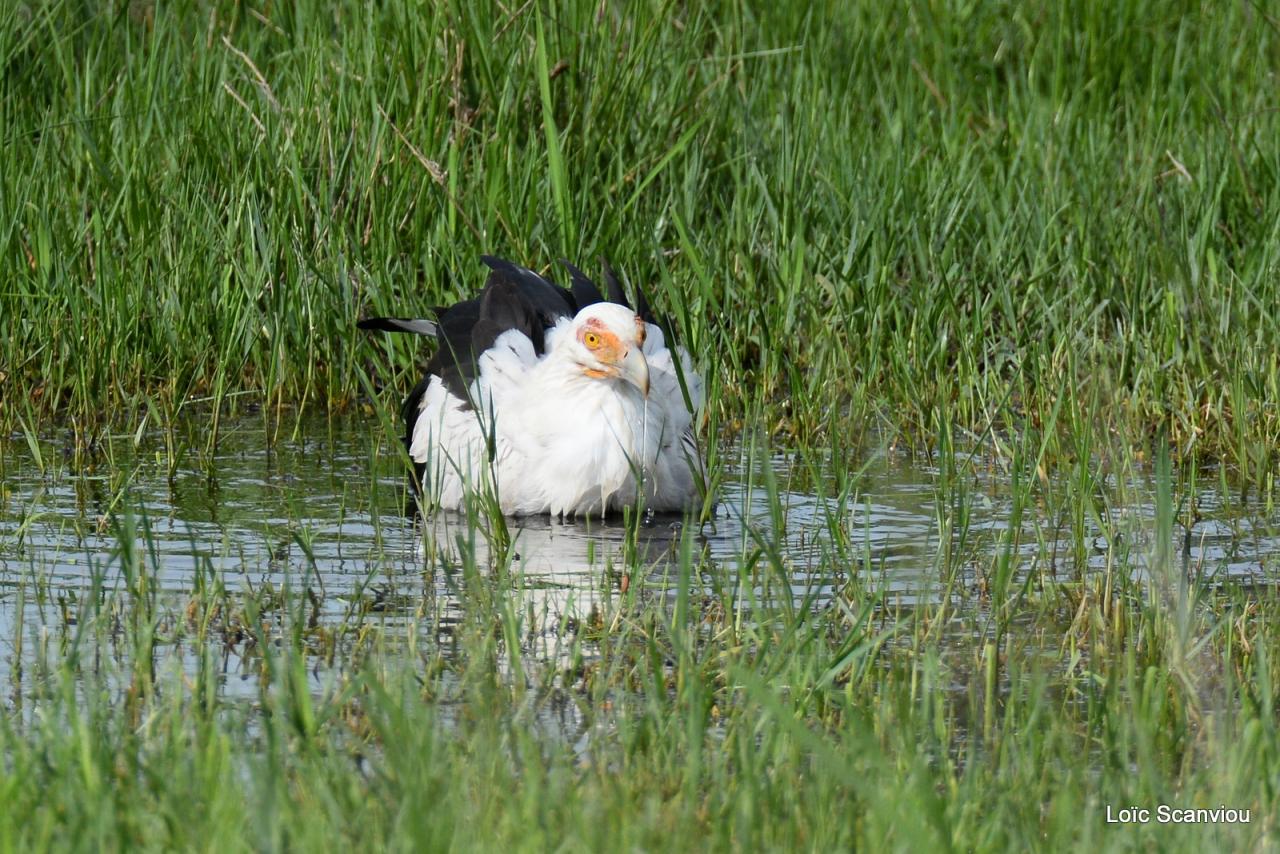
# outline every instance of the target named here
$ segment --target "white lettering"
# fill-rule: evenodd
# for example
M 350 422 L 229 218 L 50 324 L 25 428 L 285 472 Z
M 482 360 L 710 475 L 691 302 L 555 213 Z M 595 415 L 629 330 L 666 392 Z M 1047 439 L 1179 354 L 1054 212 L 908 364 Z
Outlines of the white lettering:
M 1181 809 L 1162 804 L 1156 808 L 1156 821 L 1162 824 L 1235 823 L 1251 823 L 1251 809 L 1239 810 L 1221 805 L 1217 808 Z M 1125 810 L 1120 810 L 1123 815 Z
M 1134 807 L 1122 807 L 1116 812 L 1110 804 L 1106 804 L 1106 823 L 1115 824 L 1149 823 L 1150 819 L 1150 809 Z

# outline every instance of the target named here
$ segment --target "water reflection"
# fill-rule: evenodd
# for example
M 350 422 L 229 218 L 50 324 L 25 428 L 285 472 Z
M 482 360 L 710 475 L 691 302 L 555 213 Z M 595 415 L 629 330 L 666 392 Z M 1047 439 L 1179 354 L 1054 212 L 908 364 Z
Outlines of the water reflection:
M 617 595 L 629 581 L 622 568 L 635 565 L 660 576 L 669 567 L 682 536 L 701 537 L 696 529 L 687 532 L 679 518 L 654 519 L 638 525 L 631 536 L 621 520 L 559 520 L 541 516 L 506 520 L 505 536 L 492 534 L 486 525 L 447 511 L 421 521 L 411 534 L 426 572 L 435 580 L 436 594 L 448 604 L 440 611 L 440 619 L 449 624 L 459 619 L 466 609 L 466 587 L 461 577 L 468 571 L 488 574 L 499 569 L 518 595 L 531 637 L 544 635 L 564 625 L 566 621 L 587 618 L 611 596 Z
M 672 587 L 673 567 L 682 548 L 703 560 L 711 583 L 746 604 L 774 603 L 782 596 L 820 604 L 836 594 L 885 595 L 900 604 L 940 601 L 972 602 L 1003 553 L 1011 553 L 1018 579 L 1033 574 L 1068 579 L 1110 570 L 1143 572 L 1155 548 L 1155 488 L 1149 474 L 1105 481 L 1093 513 L 1071 514 L 1071 502 L 1054 502 L 1052 489 L 1015 514 L 1007 479 L 985 474 L 971 457 L 969 476 L 945 480 L 939 470 L 883 455 L 860 460 L 853 476 L 851 462 L 828 459 L 802 464 L 785 454 L 754 462 L 732 451 L 716 517 L 695 528 L 664 518 L 639 526 L 631 538 L 621 521 L 563 522 L 540 517 L 510 521 L 509 561 L 501 561 L 500 541 L 455 514 L 439 514 L 424 522 L 405 512 L 407 497 L 401 465 L 364 421 L 316 421 L 268 448 L 260 421 L 225 427 L 215 452 L 195 451 L 176 461 L 167 458 L 164 438 L 117 437 L 78 471 L 51 445 L 42 458 L 56 467 L 41 471 L 23 442 L 0 441 L 0 678 L 9 679 L 18 656 L 32 654 L 22 639 L 56 636 L 79 618 L 96 583 L 109 595 L 125 595 L 130 560 L 138 562 L 179 612 L 196 589 L 213 585 L 263 598 L 263 590 L 290 591 L 313 623 L 332 626 L 342 638 L 373 625 L 401 634 L 448 634 L 468 614 L 468 573 L 500 573 L 521 603 L 531 644 L 552 636 L 570 620 L 584 619 L 621 591 L 623 565 L 643 568 L 626 579 L 660 593 Z M 1275 579 L 1280 550 L 1277 513 L 1266 502 L 1242 502 L 1207 486 L 1179 496 L 1179 507 L 1195 509 L 1189 529 L 1176 524 L 1171 548 L 1204 578 Z M 204 448 L 199 432 L 176 442 L 177 447 Z

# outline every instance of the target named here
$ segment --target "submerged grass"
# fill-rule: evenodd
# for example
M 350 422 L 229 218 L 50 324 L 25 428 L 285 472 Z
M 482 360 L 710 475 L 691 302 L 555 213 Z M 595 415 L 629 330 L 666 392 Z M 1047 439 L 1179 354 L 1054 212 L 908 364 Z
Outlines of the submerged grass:
M 972 530 L 964 509 L 986 475 L 966 465 L 934 485 L 942 535 L 931 545 L 935 576 L 905 601 L 871 565 L 880 556 L 859 538 L 859 476 L 809 457 L 783 482 L 762 453 L 742 468 L 763 473 L 747 502 L 760 508 L 735 553 L 712 558 L 691 527 L 656 562 L 632 548 L 583 591 L 584 606 L 559 618 L 521 577 L 511 549 L 486 552 L 483 512 L 426 541 L 421 580 L 388 600 L 359 585 L 336 612 L 305 548 L 294 554 L 284 583 L 239 583 L 210 569 L 179 591 L 165 584 L 164 555 L 149 520 L 126 498 L 110 521 L 117 545 L 83 585 L 52 584 L 9 554 L 0 605 L 13 613 L 9 683 L 0 724 L 0 838 L 7 847 L 293 848 L 734 849 L 997 849 L 1254 847 L 1275 843 L 1280 729 L 1275 707 L 1280 596 L 1240 579 L 1190 580 L 1177 549 L 1179 504 L 1195 490 L 1163 456 L 1156 468 L 1150 521 L 1108 533 L 1106 572 L 1048 571 L 1056 547 L 1045 541 L 1010 574 L 1006 569 L 1011 531 Z M 802 566 L 778 546 L 796 535 L 786 496 L 813 479 L 830 491 L 818 562 Z M 1159 806 L 1250 810 L 1250 823 L 1113 825 L 1107 809 Z M 1043 485 L 1010 487 L 1008 515 L 1049 516 L 1035 505 L 1066 499 L 1075 484 Z M 1096 497 L 1109 520 L 1134 507 L 1125 486 L 1102 485 Z
M 181 848 L 428 847 L 595 848 L 1106 848 L 1276 844 L 1280 601 L 1270 587 L 1205 578 L 1183 557 L 1198 522 L 1197 479 L 1217 478 L 1222 495 L 1272 499 L 1280 425 L 1280 104 L 1280 20 L 1265 4 L 1180 2 L 630 5 L 570 3 L 200 4 L 17 2 L 0 9 L 0 427 L 46 478 L 106 469 L 86 525 L 115 525 L 121 543 L 96 583 L 70 597 L 48 579 L 3 568 L 0 605 L 16 612 L 0 750 L 0 845 Z M 318 621 L 315 585 L 232 592 L 210 567 L 177 602 L 156 582 L 163 569 L 112 443 L 160 432 L 166 473 L 213 464 L 224 416 L 260 406 L 272 440 L 285 414 L 394 397 L 416 378 L 417 342 L 362 338 L 356 317 L 412 311 L 458 297 L 480 284 L 484 251 L 539 266 L 605 254 L 671 318 L 708 380 L 709 436 L 794 446 L 835 506 L 813 588 L 798 585 L 785 540 L 784 498 L 762 451 L 747 466 L 768 510 L 727 570 L 686 535 L 664 577 L 650 577 L 638 549 L 609 575 L 597 610 L 558 627 L 553 655 L 528 642 L 532 605 L 511 578 L 511 541 L 477 514 L 460 558 L 433 557 L 467 605 L 446 633 L 427 586 L 405 631 L 379 632 L 356 596 L 334 626 Z M 939 594 L 908 605 L 875 584 L 879 559 L 858 527 L 860 449 L 879 443 L 911 446 L 935 468 L 936 549 L 922 568 Z M 1106 825 L 1107 806 L 1251 808 L 1249 825 Z M 1133 471 L 1151 470 L 1158 485 L 1144 539 L 1134 542 L 1125 517 Z M 979 485 L 1005 503 L 1003 526 L 973 527 Z M 228 697 L 223 668 L 230 649 L 251 675 L 249 693 Z M 42 441 L 54 424 L 70 425 L 64 454 Z M 307 556 L 308 531 L 290 526 L 283 542 Z M 33 610 L 62 634 L 24 633 Z M 1106 571 L 1088 570 L 1102 541 Z

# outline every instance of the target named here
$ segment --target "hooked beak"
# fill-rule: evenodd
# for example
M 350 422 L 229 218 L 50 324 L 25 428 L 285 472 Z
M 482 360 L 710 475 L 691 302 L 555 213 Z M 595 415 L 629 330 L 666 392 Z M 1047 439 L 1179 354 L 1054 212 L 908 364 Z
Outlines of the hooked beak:
M 619 376 L 633 384 L 647 397 L 649 393 L 649 367 L 645 358 L 639 347 L 631 347 L 618 365 Z

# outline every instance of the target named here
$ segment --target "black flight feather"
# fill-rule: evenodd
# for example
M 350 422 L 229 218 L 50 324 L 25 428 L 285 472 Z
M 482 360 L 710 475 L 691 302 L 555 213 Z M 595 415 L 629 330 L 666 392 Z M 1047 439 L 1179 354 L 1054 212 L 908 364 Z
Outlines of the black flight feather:
M 416 318 L 375 317 L 362 319 L 357 322 L 358 328 L 373 331 L 402 332 L 421 335 L 429 337 L 435 337 L 437 333 L 437 323 L 426 319 Z
M 619 294 L 624 293 L 624 289 L 607 259 L 602 256 L 598 259 L 602 266 L 606 285 L 611 294 L 615 292 Z M 648 301 L 642 289 L 636 287 L 636 300 L 634 308 L 635 313 L 646 322 L 659 325 L 650 310 Z
M 491 256 L 482 256 L 481 260 L 492 270 L 486 285 L 486 290 L 501 281 L 509 283 L 525 305 L 549 328 L 562 317 L 576 315 L 577 307 L 571 293 L 526 268 L 508 261 Z
M 428 375 L 438 375 L 451 392 L 465 401 L 468 397 L 467 389 L 476 374 L 478 354 L 474 352 L 472 331 L 480 319 L 480 299 L 474 298 L 458 303 L 444 310 L 439 316 L 439 347 L 429 362 L 427 368 Z
M 492 270 L 484 288 L 478 296 L 449 307 L 439 314 L 441 346 L 428 366 L 428 371 L 440 376 L 451 393 L 464 401 L 468 401 L 468 388 L 478 374 L 478 358 L 506 331 L 517 330 L 529 338 L 537 355 L 545 353 L 545 332 L 564 317 L 572 317 L 577 309 L 571 294 L 528 269 L 499 258 L 485 256 L 481 259 Z
M 542 354 L 545 348 L 544 327 L 545 319 L 514 280 L 501 277 L 495 272 L 482 294 L 479 320 L 471 331 L 473 350 L 478 355 L 490 348 L 501 334 L 513 330 L 523 333 L 532 343 L 536 354 Z
M 604 270 L 604 279 L 609 302 L 630 306 L 624 291 L 619 281 L 609 266 L 605 263 Z
M 565 259 L 561 259 L 561 263 L 571 274 L 571 292 L 579 312 L 582 308 L 605 301 L 597 285 L 591 280 L 579 269 Z
M 411 447 L 413 428 L 416 422 L 421 402 L 433 375 L 428 371 L 409 393 L 402 404 L 401 415 L 405 426 L 404 445 L 407 452 Z M 415 492 L 421 488 L 426 468 L 425 463 L 413 460 Z

